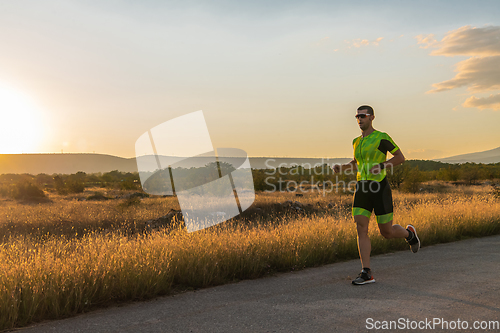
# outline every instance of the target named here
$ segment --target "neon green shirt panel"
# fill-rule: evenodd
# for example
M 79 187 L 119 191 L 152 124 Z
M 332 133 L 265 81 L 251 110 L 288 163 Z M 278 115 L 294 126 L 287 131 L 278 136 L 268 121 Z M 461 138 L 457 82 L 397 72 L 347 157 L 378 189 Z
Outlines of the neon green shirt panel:
M 384 168 L 381 173 L 377 175 L 370 173 L 369 171 L 373 166 L 386 161 L 387 157 L 387 152 L 394 154 L 399 148 L 389 135 L 387 133 L 375 130 L 372 133 L 365 137 L 359 136 L 353 140 L 353 144 L 354 156 L 357 162 L 358 171 L 357 174 L 357 180 L 372 180 L 380 182 L 386 177 L 386 171 Z

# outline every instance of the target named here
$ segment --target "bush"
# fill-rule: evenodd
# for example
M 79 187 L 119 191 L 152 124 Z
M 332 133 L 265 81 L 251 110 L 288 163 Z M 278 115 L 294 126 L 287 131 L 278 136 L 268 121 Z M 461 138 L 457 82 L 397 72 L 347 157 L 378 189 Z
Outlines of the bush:
M 497 197 L 495 198 L 500 199 L 500 187 L 494 186 L 493 187 L 493 193 L 494 197 Z
M 68 181 L 65 185 L 66 190 L 67 188 L 67 193 L 83 193 L 85 188 L 85 187 L 84 183 L 79 181 L 74 180 L 72 181 Z
M 54 183 L 57 193 L 61 195 L 64 195 L 68 193 L 67 189 L 61 176 L 57 175 L 52 179 L 54 179 Z
M 417 193 L 420 189 L 421 184 L 423 179 L 423 176 L 421 172 L 417 167 L 414 168 L 409 170 L 408 174 L 406 178 L 403 182 L 400 188 L 402 192 L 411 193 Z
M 123 190 L 139 190 L 140 188 L 140 184 L 137 180 L 131 179 L 126 179 L 128 180 L 121 181 L 120 184 L 120 188 Z
M 94 192 L 94 194 L 88 197 L 87 196 L 87 200 L 94 200 L 99 201 L 111 199 L 107 197 L 100 192 Z
M 461 178 L 465 181 L 470 185 L 476 184 L 477 180 L 479 180 L 480 176 L 480 171 L 478 167 L 474 165 L 470 164 L 466 164 L 465 166 L 461 168 Z
M 0 197 L 9 197 L 11 193 L 11 191 L 10 186 L 4 185 L 0 185 Z
M 396 166 L 387 170 L 388 179 L 390 183 L 391 187 L 398 189 L 399 189 L 403 182 L 407 179 L 409 171 L 409 167 L 407 163 L 400 165 Z
M 17 183 L 14 187 L 12 193 L 12 197 L 17 200 L 36 199 L 44 198 L 46 197 L 44 192 L 35 185 L 29 182 L 25 181 L 23 182 Z
M 457 166 L 451 166 L 451 165 L 446 168 L 442 168 L 438 171 L 437 178 L 438 180 L 451 181 L 455 182 L 456 181 L 460 178 L 460 168 Z
M 122 207 L 128 207 L 139 206 L 141 203 L 141 199 L 137 196 L 132 196 L 128 198 L 124 200 L 124 202 L 119 205 Z

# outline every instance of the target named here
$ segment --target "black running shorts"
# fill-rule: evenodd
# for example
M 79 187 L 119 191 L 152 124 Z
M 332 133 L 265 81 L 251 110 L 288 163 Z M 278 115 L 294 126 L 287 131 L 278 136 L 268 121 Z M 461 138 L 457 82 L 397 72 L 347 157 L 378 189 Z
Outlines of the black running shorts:
M 373 210 L 375 212 L 377 223 L 383 224 L 392 221 L 393 217 L 393 205 L 391 189 L 386 177 L 380 182 L 369 180 L 361 180 L 357 182 L 352 212 L 353 216 L 360 215 L 367 216 L 369 219 Z

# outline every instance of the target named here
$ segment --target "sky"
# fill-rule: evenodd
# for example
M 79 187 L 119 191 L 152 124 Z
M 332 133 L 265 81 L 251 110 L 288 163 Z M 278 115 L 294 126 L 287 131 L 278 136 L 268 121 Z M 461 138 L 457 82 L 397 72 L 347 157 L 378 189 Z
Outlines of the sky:
M 153 127 L 180 116 L 202 110 L 213 146 L 243 149 L 250 156 L 291 157 L 352 157 L 352 139 L 361 134 L 354 115 L 358 106 L 368 103 L 375 111 L 374 127 L 389 134 L 408 159 L 432 159 L 492 149 L 500 146 L 500 5 L 497 1 L 225 1 L 146 1 L 116 0 L 106 1 L 0 0 L 0 153 L 100 153 L 134 158 L 136 140 Z

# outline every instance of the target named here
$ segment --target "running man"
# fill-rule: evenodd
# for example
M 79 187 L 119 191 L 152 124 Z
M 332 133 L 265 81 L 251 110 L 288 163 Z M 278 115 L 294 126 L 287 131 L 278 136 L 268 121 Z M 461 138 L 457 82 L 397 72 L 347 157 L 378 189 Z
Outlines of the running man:
M 356 285 L 361 285 L 376 282 L 370 270 L 370 259 L 371 245 L 368 233 L 369 222 L 372 211 L 375 212 L 378 227 L 381 234 L 385 239 L 398 238 L 405 238 L 412 252 L 416 253 L 420 247 L 420 241 L 413 225 L 408 225 L 406 229 L 397 224 L 393 224 L 393 206 L 391 189 L 386 177 L 386 167 L 391 168 L 404 162 L 405 158 L 402 152 L 388 134 L 374 129 L 372 123 L 375 117 L 373 108 L 364 104 L 358 108 L 355 116 L 362 132 L 361 136 L 353 139 L 354 159 L 346 164 L 332 166 L 334 173 L 339 173 L 344 170 L 353 170 L 357 167 L 357 182 L 352 211 L 353 216 L 357 229 L 358 248 L 362 267 L 362 272 L 351 282 Z M 394 156 L 386 161 L 388 151 Z

